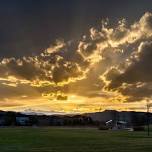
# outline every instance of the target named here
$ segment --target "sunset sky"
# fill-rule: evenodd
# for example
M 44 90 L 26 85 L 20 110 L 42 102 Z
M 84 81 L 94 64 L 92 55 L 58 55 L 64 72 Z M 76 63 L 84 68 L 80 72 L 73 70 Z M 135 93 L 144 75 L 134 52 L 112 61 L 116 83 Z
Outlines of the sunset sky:
M 0 110 L 6 110 L 28 112 L 39 112 L 48 114 L 57 113 L 80 113 L 102 111 L 106 109 L 144 111 L 146 110 L 146 100 L 151 101 L 152 93 L 152 1 L 148 0 L 5 0 L 1 0 L 0 3 L 0 92 Z

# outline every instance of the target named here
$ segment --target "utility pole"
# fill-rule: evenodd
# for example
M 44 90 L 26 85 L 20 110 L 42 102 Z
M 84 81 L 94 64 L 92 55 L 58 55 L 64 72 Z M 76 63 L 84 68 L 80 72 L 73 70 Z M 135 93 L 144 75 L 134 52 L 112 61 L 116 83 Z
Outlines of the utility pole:
M 149 118 L 150 106 L 149 99 L 147 99 L 147 135 L 150 136 L 150 122 Z

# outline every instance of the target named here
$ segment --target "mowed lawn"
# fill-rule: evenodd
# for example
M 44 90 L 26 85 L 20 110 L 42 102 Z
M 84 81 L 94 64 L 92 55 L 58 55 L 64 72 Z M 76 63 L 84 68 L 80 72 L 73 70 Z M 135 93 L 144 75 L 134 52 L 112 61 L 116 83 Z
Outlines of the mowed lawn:
M 148 138 L 146 134 L 146 132 L 138 132 L 116 131 L 100 131 L 96 129 L 80 129 L 60 128 L 0 128 L 0 152 L 152 152 L 152 136 Z

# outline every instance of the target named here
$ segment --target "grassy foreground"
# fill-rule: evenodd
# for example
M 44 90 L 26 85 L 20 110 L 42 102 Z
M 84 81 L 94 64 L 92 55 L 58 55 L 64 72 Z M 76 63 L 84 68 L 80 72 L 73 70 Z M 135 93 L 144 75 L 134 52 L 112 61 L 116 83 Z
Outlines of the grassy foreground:
M 151 152 L 152 150 L 152 136 L 148 138 L 145 132 L 135 132 L 113 131 L 100 131 L 96 129 L 84 129 L 50 128 L 1 128 L 0 131 L 0 152 Z

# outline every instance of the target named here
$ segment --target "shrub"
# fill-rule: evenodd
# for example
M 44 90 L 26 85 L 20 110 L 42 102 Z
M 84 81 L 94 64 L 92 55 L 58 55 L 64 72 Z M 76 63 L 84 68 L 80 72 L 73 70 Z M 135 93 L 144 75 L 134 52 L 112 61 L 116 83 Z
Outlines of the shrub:
M 108 130 L 108 127 L 105 125 L 100 125 L 99 128 L 99 130 Z
M 145 127 L 141 126 L 134 126 L 133 129 L 135 131 L 145 131 Z

